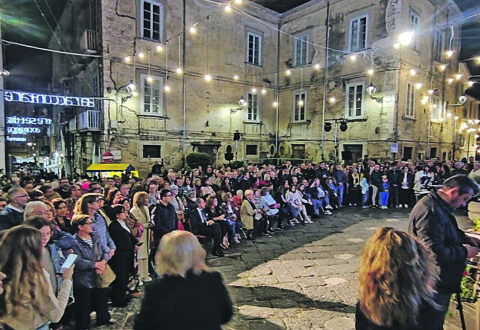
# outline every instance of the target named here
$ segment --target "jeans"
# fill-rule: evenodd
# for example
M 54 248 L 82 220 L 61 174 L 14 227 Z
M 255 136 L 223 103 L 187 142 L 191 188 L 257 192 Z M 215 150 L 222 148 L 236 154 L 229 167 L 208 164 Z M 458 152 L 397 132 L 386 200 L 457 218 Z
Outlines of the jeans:
M 342 184 L 343 185 L 339 185 L 337 189 L 338 200 L 339 204 L 343 204 L 344 189 L 344 185 Z
M 365 194 L 362 194 L 362 199 L 361 206 L 363 206 L 361 207 L 366 206 L 367 202 L 368 202 L 369 192 L 368 190 Z

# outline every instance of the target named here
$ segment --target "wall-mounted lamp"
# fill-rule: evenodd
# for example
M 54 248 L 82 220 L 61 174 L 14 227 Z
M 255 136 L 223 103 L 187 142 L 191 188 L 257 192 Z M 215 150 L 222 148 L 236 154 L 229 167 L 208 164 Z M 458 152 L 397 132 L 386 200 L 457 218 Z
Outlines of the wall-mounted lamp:
M 367 91 L 369 94 L 371 99 L 375 100 L 376 102 L 380 104 L 383 103 L 383 97 L 376 97 L 372 96 L 376 93 L 377 89 L 376 86 L 374 86 L 370 81 L 370 83 L 367 87 Z
M 459 96 L 459 101 L 462 106 L 467 100 L 467 96 L 464 94 L 463 94 Z
M 239 108 L 230 108 L 231 113 L 234 113 L 238 111 L 243 110 L 243 108 L 247 105 L 247 101 L 245 100 L 243 96 L 241 96 L 238 101 Z

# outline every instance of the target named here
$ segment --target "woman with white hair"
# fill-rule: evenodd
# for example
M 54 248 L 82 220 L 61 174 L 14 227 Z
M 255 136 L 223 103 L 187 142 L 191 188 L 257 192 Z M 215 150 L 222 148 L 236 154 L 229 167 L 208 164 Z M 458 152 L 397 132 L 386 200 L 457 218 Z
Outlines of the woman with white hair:
M 233 315 L 232 302 L 221 277 L 219 273 L 210 271 L 205 264 L 206 253 L 194 235 L 190 232 L 177 230 L 164 235 L 161 240 L 156 257 L 156 263 L 157 271 L 161 278 L 153 281 L 146 289 L 140 312 L 137 316 L 134 328 L 135 330 L 158 329 L 186 329 L 207 330 L 221 329 L 221 325 L 227 323 Z

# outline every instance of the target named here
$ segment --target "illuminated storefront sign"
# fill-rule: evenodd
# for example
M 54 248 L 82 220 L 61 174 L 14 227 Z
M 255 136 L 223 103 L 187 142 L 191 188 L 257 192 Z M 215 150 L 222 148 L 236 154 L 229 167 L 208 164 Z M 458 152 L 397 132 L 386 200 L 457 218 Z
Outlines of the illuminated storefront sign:
M 6 124 L 23 125 L 49 125 L 52 123 L 52 119 L 48 118 L 44 118 L 40 117 L 41 118 L 29 117 L 20 117 L 15 116 L 11 117 L 7 117 L 6 120 Z
M 92 108 L 95 107 L 95 98 L 81 97 L 66 96 L 54 95 L 49 95 L 32 93 L 6 90 L 4 93 L 4 100 L 8 102 L 17 102 L 39 104 L 59 105 L 64 106 L 77 106 L 88 107 Z
M 7 136 L 6 139 L 7 141 L 16 142 L 26 142 L 27 140 L 27 138 L 25 137 L 15 137 Z

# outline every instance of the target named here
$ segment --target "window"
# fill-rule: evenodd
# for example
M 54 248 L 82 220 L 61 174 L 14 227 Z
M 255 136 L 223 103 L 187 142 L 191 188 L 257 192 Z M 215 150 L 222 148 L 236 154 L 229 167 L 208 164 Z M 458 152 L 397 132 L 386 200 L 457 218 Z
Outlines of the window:
M 359 84 L 348 84 L 346 88 L 346 117 L 348 118 L 363 117 L 364 115 L 363 106 L 364 108 L 364 84 L 363 83 Z
M 367 22 L 368 24 L 367 16 L 363 16 L 354 19 L 350 21 L 350 51 L 356 51 L 361 50 L 366 48 L 367 44 Z
M 444 35 L 443 31 L 437 31 L 435 32 L 434 41 L 434 60 L 437 61 L 441 61 L 442 57 L 442 47 Z
M 439 121 L 443 118 L 444 118 L 443 108 L 442 106 L 441 99 L 437 98 L 433 98 L 431 103 L 430 106 L 431 120 L 435 121 Z
M 414 117 L 415 105 L 415 97 L 414 84 L 410 82 L 407 82 L 407 95 L 405 111 L 405 116 L 413 118 Z
M 296 93 L 294 96 L 294 116 L 293 120 L 294 122 L 305 121 L 306 119 L 306 93 L 304 92 L 299 92 L 301 93 Z
M 149 0 L 143 0 L 141 10 L 142 18 L 141 34 L 143 38 L 161 41 L 162 33 L 163 5 L 155 1 Z
M 255 34 L 251 32 L 247 32 L 247 62 L 250 64 L 256 65 L 260 65 L 261 63 L 261 36 L 257 34 Z
M 295 42 L 294 59 L 295 66 L 299 66 L 307 64 L 308 58 L 307 60 L 308 54 L 308 35 L 303 35 L 295 38 Z
M 416 50 L 418 48 L 419 30 L 419 17 L 415 12 L 411 12 L 410 15 L 410 28 L 413 33 L 414 33 L 413 42 L 413 46 Z
M 143 145 L 143 149 L 142 156 L 144 158 L 161 158 L 161 145 Z
M 259 107 L 258 96 L 257 94 L 249 93 L 247 96 L 247 120 L 250 121 L 259 121 Z
M 163 95 L 163 77 L 151 77 L 150 82 L 147 75 L 141 75 L 141 113 L 146 114 L 158 115 L 162 115 Z
M 246 153 L 247 157 L 249 155 L 257 155 L 258 153 L 258 145 L 246 145 Z

